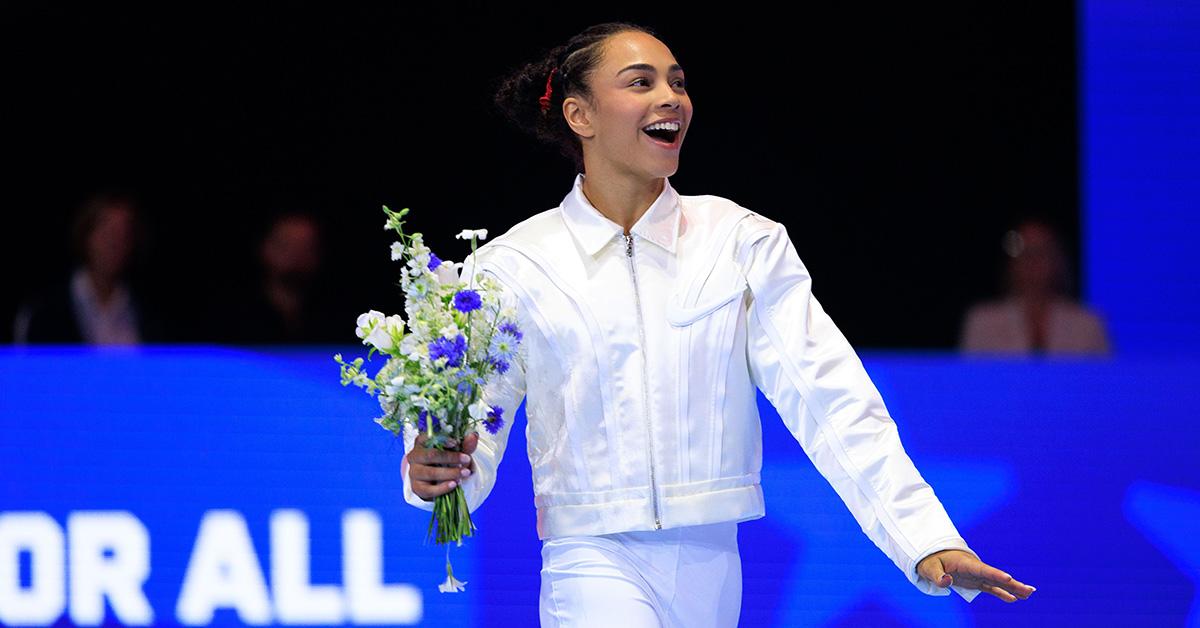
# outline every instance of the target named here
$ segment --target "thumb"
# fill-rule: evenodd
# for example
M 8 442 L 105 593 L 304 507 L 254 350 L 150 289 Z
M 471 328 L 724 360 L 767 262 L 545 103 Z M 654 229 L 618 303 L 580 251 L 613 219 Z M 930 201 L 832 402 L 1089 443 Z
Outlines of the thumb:
M 479 438 L 478 432 L 472 432 L 463 439 L 463 446 L 461 450 L 464 453 L 471 454 L 476 450 Z
M 951 586 L 953 583 L 953 577 L 949 573 L 945 573 L 942 569 L 938 568 L 937 579 L 933 581 L 938 584 L 938 586 L 945 588 Z
M 953 577 L 945 571 L 945 566 L 940 557 L 933 557 L 926 569 L 926 578 L 940 587 L 949 587 L 953 582 Z

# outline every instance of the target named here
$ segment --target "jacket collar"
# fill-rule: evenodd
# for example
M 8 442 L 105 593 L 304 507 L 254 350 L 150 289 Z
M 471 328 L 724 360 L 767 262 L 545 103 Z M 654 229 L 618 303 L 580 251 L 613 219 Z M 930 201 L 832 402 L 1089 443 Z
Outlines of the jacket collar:
M 563 200 L 562 211 L 564 219 L 570 232 L 588 255 L 595 255 L 601 248 L 615 237 L 623 233 L 622 227 L 599 212 L 588 200 L 582 189 L 584 174 L 579 172 L 576 177 L 572 190 Z M 675 251 L 681 215 L 679 196 L 670 184 L 668 179 L 664 178 L 663 190 L 653 203 L 631 228 L 631 232 L 665 249 L 673 254 Z

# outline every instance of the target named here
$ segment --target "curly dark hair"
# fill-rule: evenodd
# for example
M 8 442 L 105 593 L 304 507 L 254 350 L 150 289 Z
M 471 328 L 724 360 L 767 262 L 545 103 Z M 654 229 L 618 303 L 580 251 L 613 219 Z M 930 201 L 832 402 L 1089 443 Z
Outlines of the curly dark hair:
M 650 28 L 627 22 L 609 22 L 591 26 L 572 37 L 565 43 L 544 52 L 539 59 L 526 63 L 511 73 L 501 78 L 495 92 L 494 103 L 503 115 L 523 131 L 551 146 L 573 161 L 578 171 L 583 171 L 583 155 L 581 142 L 562 114 L 562 101 L 569 96 L 575 96 L 591 102 L 592 94 L 590 83 L 591 75 L 602 60 L 604 42 L 609 37 L 623 32 L 638 31 L 657 37 L 656 33 Z M 549 108 L 543 113 L 539 99 L 545 93 L 547 78 L 554 67 L 558 69 L 550 79 L 552 92 Z

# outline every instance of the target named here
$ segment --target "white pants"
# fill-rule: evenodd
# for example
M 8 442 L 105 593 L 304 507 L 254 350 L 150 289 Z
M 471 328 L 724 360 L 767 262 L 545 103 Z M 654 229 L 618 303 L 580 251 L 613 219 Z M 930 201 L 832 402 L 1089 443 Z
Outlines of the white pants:
M 651 531 L 640 531 L 591 536 L 572 536 L 544 540 L 542 546 L 543 563 L 539 604 L 540 622 L 542 627 L 615 626 L 620 628 L 733 627 L 739 622 L 742 592 L 741 562 L 738 550 L 736 521 Z

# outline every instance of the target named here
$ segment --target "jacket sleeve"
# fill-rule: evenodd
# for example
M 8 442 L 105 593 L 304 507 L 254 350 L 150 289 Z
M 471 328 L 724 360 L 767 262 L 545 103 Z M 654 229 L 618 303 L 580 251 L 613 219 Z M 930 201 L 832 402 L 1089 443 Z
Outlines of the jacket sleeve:
M 865 534 L 881 549 L 920 591 L 932 595 L 949 595 L 949 591 L 918 575 L 916 567 L 925 556 L 943 549 L 959 549 L 975 554 L 959 534 L 945 510 L 903 449 L 895 424 L 856 353 L 811 293 L 811 278 L 782 224 L 765 220 L 773 226 L 756 232 L 743 267 L 753 296 L 748 314 L 748 360 L 753 380 L 778 411 L 785 424 L 817 468 L 847 506 Z M 951 585 L 965 599 L 970 602 L 980 591 Z
M 517 357 L 503 374 L 494 373 L 485 384 L 483 398 L 490 405 L 500 405 L 503 409 L 503 424 L 494 435 L 483 429 L 478 429 L 479 439 L 473 458 L 476 471 L 461 482 L 469 512 L 474 513 L 487 497 L 495 485 L 498 466 L 503 456 L 516 411 L 525 397 L 526 385 L 526 373 L 525 344 L 518 344 Z M 413 492 L 408 470 L 407 454 L 413 449 L 418 432 L 407 425 L 404 431 L 405 445 L 405 456 L 401 465 L 405 500 L 410 504 L 432 513 L 434 502 L 424 500 Z M 518 328 L 527 332 L 526 323 L 513 292 L 505 287 L 500 293 L 501 307 L 513 307 L 517 312 Z M 470 257 L 464 264 L 464 278 L 470 272 L 485 273 L 503 287 L 496 275 L 485 270 L 482 263 L 477 271 L 473 269 L 472 261 Z

